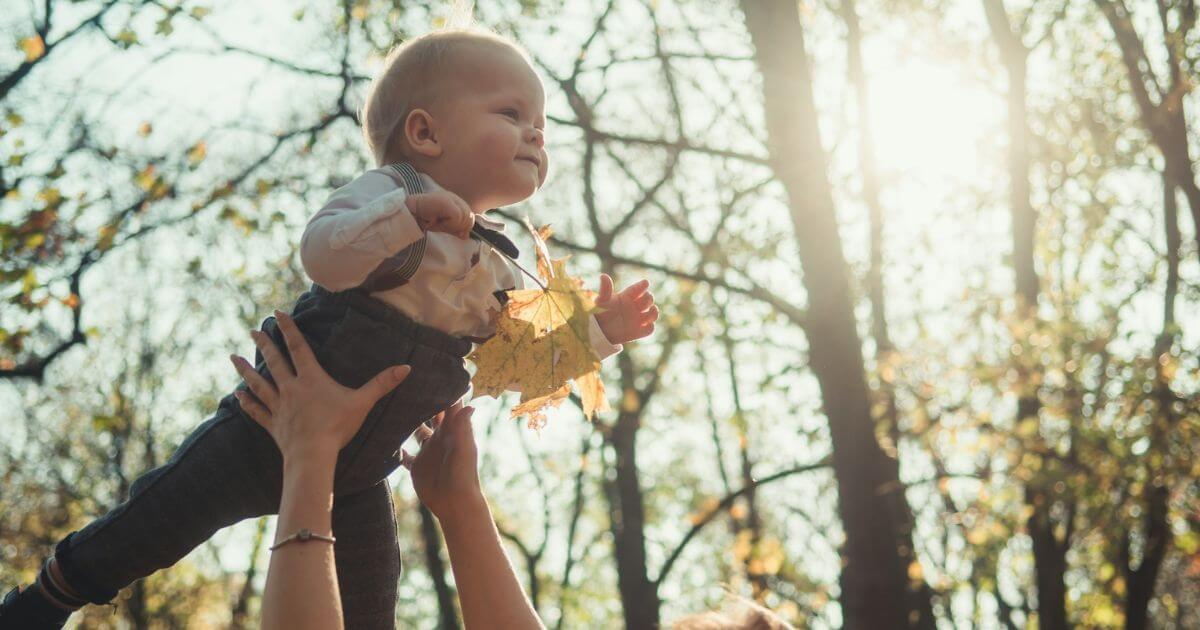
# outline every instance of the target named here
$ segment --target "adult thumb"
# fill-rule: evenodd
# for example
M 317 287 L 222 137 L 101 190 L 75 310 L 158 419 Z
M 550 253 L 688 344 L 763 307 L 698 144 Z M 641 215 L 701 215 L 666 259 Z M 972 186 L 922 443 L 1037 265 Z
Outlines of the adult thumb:
M 412 370 L 408 364 L 386 368 L 357 390 L 357 395 L 363 397 L 372 405 L 406 379 Z

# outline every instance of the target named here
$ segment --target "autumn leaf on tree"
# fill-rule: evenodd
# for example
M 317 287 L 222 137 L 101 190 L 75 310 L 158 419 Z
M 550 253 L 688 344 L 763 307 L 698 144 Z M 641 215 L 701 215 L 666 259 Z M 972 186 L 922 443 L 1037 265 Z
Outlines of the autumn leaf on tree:
M 546 410 L 560 404 L 570 393 L 570 382 L 574 381 L 582 400 L 584 414 L 590 419 L 595 412 L 608 409 L 603 384 L 599 376 L 600 362 L 589 340 L 590 318 L 595 310 L 596 292 L 585 290 L 581 280 L 569 275 L 566 268 L 567 258 L 551 260 L 545 242 L 550 233 L 548 226 L 536 231 L 526 222 L 535 242 L 540 287 L 510 291 L 504 308 L 495 318 L 495 334 L 467 357 L 477 368 L 471 384 L 477 394 L 497 397 L 507 389 L 521 391 L 520 403 L 512 410 L 512 417 L 528 416 L 529 427 L 538 428 L 544 425 Z

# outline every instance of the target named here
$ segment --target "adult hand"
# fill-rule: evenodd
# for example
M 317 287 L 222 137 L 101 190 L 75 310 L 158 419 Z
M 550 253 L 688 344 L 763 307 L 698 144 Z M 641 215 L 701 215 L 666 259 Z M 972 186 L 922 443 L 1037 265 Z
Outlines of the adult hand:
M 544 629 L 506 554 L 486 500 L 480 488 L 477 470 L 477 449 L 471 424 L 473 408 L 455 405 L 433 419 L 432 427 L 421 425 L 415 434 L 420 445 L 420 451 L 414 456 L 402 451 L 402 464 L 411 471 L 414 488 L 420 500 L 439 520 L 459 595 L 465 627 L 469 630 L 486 628 L 527 629 Z
M 432 427 L 421 424 L 414 434 L 421 447 L 415 456 L 403 450 L 401 463 L 410 470 L 414 489 L 421 502 L 442 521 L 459 508 L 482 497 L 477 469 L 477 448 L 471 423 L 474 408 L 456 403 L 452 407 L 434 417 Z
M 235 394 L 244 411 L 268 431 L 277 444 L 286 462 L 293 458 L 316 456 L 334 457 L 352 438 L 375 403 L 406 378 L 410 370 L 408 365 L 395 366 L 384 370 L 359 389 L 346 388 L 330 377 L 317 361 L 305 339 L 289 315 L 275 310 L 275 316 L 291 358 L 291 365 L 270 337 L 260 331 L 252 331 L 251 335 L 274 380 L 274 384 L 255 371 L 247 359 L 231 354 L 231 360 L 254 396 L 238 389 Z

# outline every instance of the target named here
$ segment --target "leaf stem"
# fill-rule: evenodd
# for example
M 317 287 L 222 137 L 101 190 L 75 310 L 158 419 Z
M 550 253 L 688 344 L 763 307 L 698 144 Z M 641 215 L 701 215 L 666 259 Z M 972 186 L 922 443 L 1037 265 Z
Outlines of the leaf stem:
M 530 278 L 544 291 L 549 291 L 548 287 L 534 274 L 525 269 L 518 261 L 497 248 L 493 247 L 492 249 L 506 258 L 523 273 Z

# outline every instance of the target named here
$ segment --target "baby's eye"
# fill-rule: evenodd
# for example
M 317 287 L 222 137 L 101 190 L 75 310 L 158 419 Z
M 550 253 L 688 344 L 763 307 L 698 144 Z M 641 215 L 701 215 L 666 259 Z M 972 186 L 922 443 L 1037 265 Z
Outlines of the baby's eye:
M 520 116 L 519 112 L 517 110 L 509 108 L 510 109 L 503 109 L 500 113 L 511 118 L 515 121 L 515 120 L 519 120 Z

